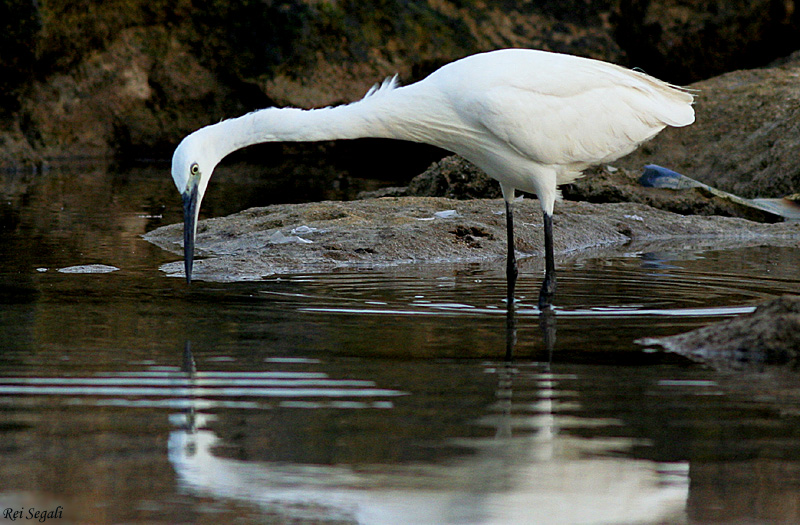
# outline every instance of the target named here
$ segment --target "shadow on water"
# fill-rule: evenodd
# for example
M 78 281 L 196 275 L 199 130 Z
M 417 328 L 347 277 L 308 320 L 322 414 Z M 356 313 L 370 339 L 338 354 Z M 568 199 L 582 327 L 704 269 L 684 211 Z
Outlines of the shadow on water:
M 741 386 L 753 377 L 719 373 L 675 355 L 649 351 L 632 342 L 643 336 L 669 335 L 746 312 L 765 299 L 799 290 L 798 248 L 752 247 L 733 250 L 636 250 L 559 260 L 559 294 L 554 307 L 540 311 L 536 305 L 542 267 L 535 259 L 520 260 L 520 278 L 507 289 L 503 261 L 474 264 L 409 265 L 381 270 L 352 270 L 323 274 L 272 276 L 260 282 L 216 284 L 165 278 L 156 268 L 173 257 L 144 242 L 139 235 L 162 224 L 180 221 L 180 201 L 163 169 L 142 167 L 122 173 L 93 168 L 2 179 L 0 350 L 0 507 L 64 508 L 64 518 L 73 522 L 143 522 L 586 523 L 800 522 L 800 407 L 760 391 L 759 396 Z M 62 273 L 60 268 L 99 263 L 119 269 L 108 273 Z

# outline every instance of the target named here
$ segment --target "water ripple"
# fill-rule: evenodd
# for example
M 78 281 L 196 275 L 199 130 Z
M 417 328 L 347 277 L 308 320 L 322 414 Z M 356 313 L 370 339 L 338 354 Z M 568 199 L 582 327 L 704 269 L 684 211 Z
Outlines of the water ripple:
M 794 273 L 783 271 L 769 260 L 772 255 L 754 247 L 745 258 L 741 253 L 717 252 L 658 254 L 658 259 L 671 262 L 670 266 L 653 266 L 653 254 L 645 253 L 617 258 L 580 260 L 559 267 L 559 289 L 555 310 L 558 317 L 597 318 L 699 318 L 728 317 L 753 312 L 754 305 L 781 293 L 796 293 L 800 282 Z M 426 266 L 424 272 L 405 269 L 382 272 L 352 272 L 296 276 L 280 279 L 290 290 L 261 292 L 282 301 L 297 311 L 310 313 L 358 316 L 496 317 L 505 314 L 505 274 L 496 264 L 495 265 Z M 540 272 L 529 264 L 522 272 L 516 288 L 517 315 L 534 316 L 540 313 L 536 305 L 541 278 Z
M 299 408 L 385 408 L 392 405 L 387 399 L 407 394 L 398 390 L 380 388 L 371 380 L 349 379 L 330 379 L 325 373 L 268 371 L 262 372 L 202 372 L 190 373 L 174 371 L 157 370 L 148 372 L 121 372 L 103 373 L 88 377 L 0 377 L 0 396 L 54 396 L 63 398 L 69 404 L 117 405 L 143 407 L 190 407 L 202 409 L 210 407 L 269 408 L 276 406 Z M 273 399 L 278 405 L 245 401 L 241 399 Z M 378 398 L 382 401 L 364 402 L 368 398 Z M 88 399 L 84 398 L 117 398 L 113 399 Z

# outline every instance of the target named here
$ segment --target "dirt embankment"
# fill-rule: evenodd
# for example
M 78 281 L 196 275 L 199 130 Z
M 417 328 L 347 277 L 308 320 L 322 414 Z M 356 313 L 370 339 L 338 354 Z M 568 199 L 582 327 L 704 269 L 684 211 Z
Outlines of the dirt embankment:
M 461 262 L 504 258 L 507 252 L 504 207 L 501 199 L 456 200 L 441 198 L 404 197 L 371 199 L 352 202 L 328 202 L 272 206 L 247 210 L 230 216 L 201 221 L 195 246 L 199 255 L 208 257 L 195 262 L 194 278 L 215 281 L 251 280 L 278 273 L 324 271 L 339 267 L 376 267 L 419 262 Z M 797 245 L 800 241 L 800 223 L 762 224 L 735 218 L 674 215 L 642 204 L 624 203 L 602 205 L 577 202 L 561 202 L 554 218 L 555 250 L 560 256 L 600 249 L 632 249 L 629 243 L 667 243 L 685 248 L 700 247 L 744 246 L 750 244 Z M 538 201 L 524 199 L 515 203 L 519 225 L 516 231 L 517 251 L 523 256 L 540 256 L 543 248 L 543 232 Z M 147 233 L 146 239 L 173 253 L 182 254 L 182 224 L 175 224 Z M 184 265 L 179 261 L 161 268 L 170 275 L 182 275 Z
M 181 137 L 201 126 L 268 105 L 322 106 L 357 100 L 375 82 L 398 72 L 405 83 L 420 79 L 444 63 L 477 52 L 506 47 L 529 47 L 594 57 L 645 70 L 668 81 L 684 84 L 735 69 L 760 66 L 800 48 L 800 11 L 793 1 L 758 0 L 746 3 L 722 0 L 692 3 L 675 0 L 587 2 L 583 0 L 501 3 L 441 0 L 358 2 L 320 2 L 315 0 L 257 1 L 126 0 L 62 2 L 30 2 L 15 0 L 0 5 L 0 169 L 23 169 L 38 166 L 52 158 L 98 156 L 167 158 Z

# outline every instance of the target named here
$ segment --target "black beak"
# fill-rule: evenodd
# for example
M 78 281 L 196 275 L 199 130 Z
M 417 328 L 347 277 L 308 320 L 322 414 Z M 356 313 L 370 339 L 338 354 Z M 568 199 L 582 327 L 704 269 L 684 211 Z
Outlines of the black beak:
M 197 223 L 198 209 L 198 186 L 196 185 L 182 194 L 184 213 L 184 252 L 185 272 L 187 283 L 191 283 L 194 254 L 195 236 Z

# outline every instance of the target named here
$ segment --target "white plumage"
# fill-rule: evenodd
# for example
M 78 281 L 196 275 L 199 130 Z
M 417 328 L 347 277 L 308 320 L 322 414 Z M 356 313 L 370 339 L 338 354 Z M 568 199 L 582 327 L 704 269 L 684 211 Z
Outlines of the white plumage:
M 291 108 L 268 108 L 203 128 L 187 136 L 174 152 L 172 177 L 185 200 L 185 256 L 187 281 L 191 278 L 194 237 L 198 208 L 216 164 L 230 152 L 257 143 L 277 141 L 310 141 L 372 137 L 401 139 L 431 144 L 459 154 L 499 181 L 506 201 L 509 233 L 509 277 L 516 277 L 513 244 L 512 202 L 515 189 L 538 194 L 545 217 L 547 270 L 539 306 L 548 305 L 555 288 L 551 219 L 560 184 L 572 181 L 591 165 L 610 162 L 634 150 L 667 126 L 682 127 L 694 122 L 693 96 L 685 90 L 663 82 L 645 74 L 596 60 L 535 50 L 509 49 L 473 55 L 444 66 L 422 81 L 400 88 L 395 77 L 373 87 L 364 99 L 347 105 L 311 110 Z

